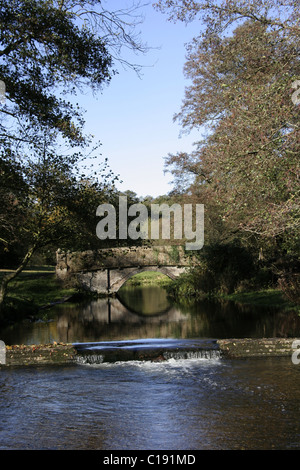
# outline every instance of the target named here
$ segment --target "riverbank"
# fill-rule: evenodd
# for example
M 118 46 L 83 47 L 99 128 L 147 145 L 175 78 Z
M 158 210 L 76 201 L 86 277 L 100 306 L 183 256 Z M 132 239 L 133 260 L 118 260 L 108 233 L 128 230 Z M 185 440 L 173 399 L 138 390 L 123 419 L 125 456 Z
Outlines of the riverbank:
M 15 323 L 20 319 L 28 318 L 34 322 L 38 319 L 46 319 L 51 317 L 51 308 L 47 308 L 61 302 L 73 299 L 78 292 L 75 288 L 66 288 L 57 280 L 53 271 L 49 270 L 31 270 L 23 273 L 14 283 L 13 288 L 9 294 L 8 300 L 13 298 L 17 314 L 16 318 L 8 317 L 11 324 Z M 38 344 L 32 345 L 7 343 L 11 345 L 5 347 L 7 365 L 47 365 L 72 364 L 77 362 L 78 352 L 74 344 L 62 343 L 58 339 L 50 344 Z M 292 356 L 293 351 L 292 345 L 295 338 L 283 338 L 238 339 L 230 339 L 214 340 L 214 346 L 220 353 L 223 358 L 233 358 L 279 356 Z M 274 306 L 282 308 L 285 304 L 279 291 L 270 290 L 253 293 L 238 294 L 233 296 L 228 296 L 228 300 L 245 303 L 252 306 Z M 157 273 L 148 272 L 133 278 L 129 284 L 138 286 L 163 285 L 167 281 L 162 276 L 152 275 Z M 135 348 L 128 353 L 125 348 L 116 355 L 108 354 L 112 360 L 140 360 L 145 359 L 145 349 L 140 350 Z M 165 360 L 165 350 L 149 349 L 146 359 L 151 360 Z M 25 309 L 19 307 L 25 305 Z
M 184 351 L 188 354 L 193 354 L 197 356 L 197 352 L 202 352 L 204 357 L 211 357 L 208 352 L 220 352 L 220 358 L 241 359 L 249 358 L 284 357 L 292 357 L 297 344 L 300 344 L 300 338 L 266 338 L 252 339 L 246 338 L 244 339 L 226 339 L 211 341 L 205 350 L 203 345 L 197 346 L 192 342 L 190 347 L 186 346 Z M 78 364 L 85 363 L 84 357 L 89 358 L 88 354 L 85 356 L 80 347 L 72 344 L 56 343 L 40 345 L 14 345 L 5 347 L 5 359 L 0 367 L 15 366 L 54 365 L 59 365 Z M 97 354 L 101 357 L 100 362 L 110 362 L 134 360 L 147 360 L 156 362 L 160 362 L 168 359 L 171 353 L 176 356 L 176 353 L 182 355 L 182 348 L 176 346 L 176 340 L 173 348 L 169 341 L 166 346 L 153 347 L 146 349 L 144 344 L 129 348 L 123 347 L 118 348 L 112 347 L 107 342 L 107 347 Z
M 48 308 L 57 303 L 64 302 L 76 295 L 77 291 L 75 288 L 62 285 L 56 278 L 55 273 L 55 268 L 51 266 L 40 266 L 38 267 L 33 267 L 23 271 L 16 279 L 9 284 L 8 292 L 4 304 L 2 316 L 0 319 L 0 324 L 12 323 L 28 319 L 45 319 L 48 314 Z M 0 270 L 0 281 L 3 276 L 10 271 Z
M 21 320 L 27 317 L 33 317 L 39 315 L 39 318 L 47 316 L 47 308 L 58 303 L 66 301 L 73 298 L 86 297 L 91 296 L 95 297 L 95 293 L 81 292 L 76 288 L 71 286 L 67 286 L 57 279 L 55 273 L 55 268 L 51 266 L 40 266 L 25 270 L 13 281 L 10 283 L 4 309 L 9 317 L 10 321 L 16 321 Z M 148 271 L 150 272 L 143 272 L 134 276 L 127 281 L 126 285 L 133 286 L 143 286 L 154 285 L 164 287 L 170 284 L 173 280 L 162 274 Z M 0 281 L 3 276 L 9 270 L 0 270 Z
M 56 304 L 81 297 L 88 294 L 81 293 L 74 287 L 64 285 L 55 277 L 55 268 L 52 266 L 41 266 L 37 267 L 33 267 L 23 272 L 10 284 L 8 294 L 5 303 L 5 308 L 0 319 L 0 325 L 16 323 L 25 319 L 32 320 L 40 319 L 45 320 L 51 315 L 51 311 L 50 307 Z M 300 314 L 300 306 L 293 305 L 287 301 L 279 290 L 271 289 L 252 292 L 238 293 L 217 298 L 217 300 L 226 300 L 255 307 L 267 307 L 279 309 L 288 312 L 292 310 Z M 133 277 L 127 281 L 126 285 L 137 286 L 146 286 L 153 285 L 163 287 L 169 287 L 173 281 L 166 276 L 155 272 L 143 272 Z M 0 270 L 0 279 L 5 274 L 5 270 Z M 183 301 L 188 302 L 189 300 L 186 296 Z M 196 301 L 191 297 L 191 301 Z
M 271 288 L 257 291 L 247 292 L 241 292 L 228 295 L 217 296 L 216 298 L 227 300 L 246 305 L 251 305 L 261 307 L 279 308 L 286 311 L 295 310 L 300 314 L 300 305 L 296 305 L 291 303 L 285 298 L 280 290 Z M 126 285 L 138 286 L 157 285 L 163 287 L 167 287 L 172 284 L 172 280 L 166 276 L 155 272 L 142 272 L 127 281 Z
M 273 307 L 288 311 L 291 310 L 296 310 L 300 315 L 300 305 L 296 305 L 291 303 L 287 300 L 283 296 L 281 291 L 277 289 L 263 289 L 263 290 L 248 292 L 236 293 L 222 297 L 226 300 L 234 301 L 235 302 L 250 305 L 261 307 Z

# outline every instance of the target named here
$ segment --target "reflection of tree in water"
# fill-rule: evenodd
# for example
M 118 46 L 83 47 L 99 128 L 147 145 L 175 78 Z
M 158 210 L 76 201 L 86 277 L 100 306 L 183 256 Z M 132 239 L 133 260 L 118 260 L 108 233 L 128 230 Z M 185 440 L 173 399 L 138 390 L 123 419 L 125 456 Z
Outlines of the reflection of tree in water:
M 155 312 L 155 306 L 166 306 L 160 301 L 159 292 L 163 288 L 157 288 L 156 294 L 152 289 L 152 296 L 157 298 L 153 301 L 145 292 L 143 296 L 140 291 L 145 288 L 136 288 L 136 297 L 132 293 L 131 310 L 115 297 L 98 299 L 74 304 L 68 303 L 57 305 L 51 309 L 53 321 L 19 325 L 9 330 L 6 336 L 2 338 L 8 344 L 29 344 L 48 343 L 53 341 L 64 342 L 86 342 L 149 338 L 213 338 L 274 337 L 299 337 L 300 325 L 300 318 L 295 312 L 278 311 L 246 305 L 237 305 L 232 302 L 225 301 L 219 302 L 203 301 L 187 305 L 171 304 L 164 312 L 149 313 L 143 314 L 139 307 L 141 301 L 151 300 L 149 305 L 145 305 L 146 312 Z
M 225 300 L 202 300 L 201 302 L 197 302 L 186 304 L 175 304 L 180 308 L 183 313 L 187 313 L 193 317 L 198 319 L 203 318 L 202 325 L 207 324 L 207 330 L 206 335 L 217 338 L 240 338 L 251 337 L 255 338 L 264 337 L 294 337 L 299 336 L 300 326 L 300 318 L 295 311 L 288 312 L 279 308 L 266 307 L 262 306 L 255 306 L 248 304 L 241 304 Z M 207 322 L 203 321 L 206 317 Z
M 139 309 L 136 313 L 127 308 L 116 296 L 108 299 L 104 298 L 98 299 L 82 305 L 70 306 L 64 306 L 63 310 L 58 319 L 57 326 L 60 336 L 65 338 L 60 341 L 66 341 L 66 335 L 71 342 L 80 341 L 98 341 L 108 339 L 144 338 L 173 336 L 174 327 L 181 323 L 185 323 L 187 319 L 187 315 L 182 313 L 180 310 L 171 305 L 163 311 L 144 315 Z
M 272 311 L 268 309 L 235 304 L 227 301 L 218 302 L 202 301 L 189 306 L 171 305 L 163 312 L 143 314 L 139 306 L 148 299 L 148 295 L 141 293 L 144 288 L 131 288 L 130 299 L 136 312 L 132 311 L 116 297 L 108 299 L 102 298 L 84 304 L 73 306 L 64 306 L 63 313 L 58 317 L 57 328 L 61 341 L 75 342 L 148 338 L 230 338 L 253 337 L 275 337 L 296 336 L 300 328 L 300 319 L 296 314 L 277 311 Z M 156 292 L 151 289 L 152 297 L 156 295 L 156 301 L 149 297 L 150 303 L 145 310 L 155 312 L 154 305 L 164 305 L 159 298 L 159 287 Z M 129 303 L 129 296 L 125 297 Z M 136 297 L 133 295 L 136 290 Z

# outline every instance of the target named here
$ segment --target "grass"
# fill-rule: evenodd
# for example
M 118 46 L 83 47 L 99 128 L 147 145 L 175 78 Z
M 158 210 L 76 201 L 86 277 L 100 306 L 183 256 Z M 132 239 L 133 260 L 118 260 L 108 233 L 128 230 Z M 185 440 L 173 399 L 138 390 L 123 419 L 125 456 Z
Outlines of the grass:
M 163 274 L 153 271 L 146 271 L 135 275 L 129 279 L 126 283 L 126 285 L 130 286 L 134 286 L 153 285 L 164 286 L 168 284 L 173 281 L 169 278 L 169 277 Z
M 16 321 L 31 316 L 38 316 L 41 308 L 75 295 L 78 291 L 74 288 L 68 288 L 63 286 L 55 277 L 55 268 L 51 266 L 41 266 L 39 267 L 31 267 L 25 270 L 14 280 L 9 284 L 8 293 L 6 298 L 4 316 L 11 321 Z M 244 304 L 250 304 L 254 306 L 276 307 L 286 310 L 296 310 L 300 315 L 300 307 L 292 304 L 287 301 L 279 290 L 271 289 L 265 290 L 231 294 L 222 298 Z M 169 285 L 173 281 L 163 274 L 152 271 L 145 271 L 134 276 L 127 281 L 126 285 L 131 286 L 140 286 L 155 285 L 163 287 Z M 4 270 L 0 270 L 0 282 L 3 275 L 9 271 Z
M 67 296 L 72 295 L 74 289 L 67 289 L 60 286 L 54 275 L 52 275 L 45 277 L 31 278 L 29 277 L 13 281 L 12 282 L 9 288 L 8 294 L 8 298 L 13 299 L 19 299 L 33 304 L 38 307 L 41 307 L 56 301 Z
M 34 274 L 35 275 L 41 275 L 47 273 L 55 273 L 55 267 L 53 266 L 48 266 L 44 265 L 46 266 L 34 266 L 28 267 L 24 270 L 21 272 L 19 276 L 26 276 Z M 5 274 L 14 271 L 11 269 L 0 269 L 0 278 Z
M 36 315 L 41 308 L 69 297 L 76 293 L 76 289 L 63 287 L 55 277 L 55 271 L 53 267 L 44 267 L 33 267 L 25 270 L 9 284 L 7 295 L 5 300 L 4 317 L 12 321 L 18 320 L 24 318 L 29 315 Z M 0 270 L 0 281 L 5 273 L 9 271 Z
M 261 307 L 279 308 L 283 310 L 296 310 L 300 315 L 300 306 L 293 304 L 286 299 L 284 297 L 281 291 L 277 289 L 270 289 L 272 288 L 262 290 L 239 293 L 235 293 L 230 295 L 222 295 L 221 297 L 228 300 L 231 300 L 238 303 L 251 305 Z M 155 285 L 166 286 L 171 284 L 172 280 L 166 276 L 160 273 L 149 271 L 145 271 L 134 276 L 127 281 L 125 285 L 138 286 Z
M 76 289 L 64 287 L 56 278 L 55 273 L 55 268 L 52 266 L 35 266 L 27 268 L 19 274 L 14 280 L 9 283 L 8 292 L 5 301 L 4 314 L 4 318 L 10 321 L 16 321 L 25 318 L 39 315 L 42 308 L 72 296 L 78 293 Z M 128 281 L 128 285 L 158 285 L 163 286 L 172 281 L 168 277 L 160 273 L 152 272 L 143 272 L 136 275 Z M 2 277 L 11 270 L 0 269 L 0 283 Z
M 267 289 L 265 290 L 257 291 L 241 293 L 237 293 L 225 296 L 223 297 L 229 300 L 232 300 L 239 303 L 248 304 L 259 306 L 270 307 L 275 307 L 288 310 L 298 310 L 300 313 L 300 307 L 296 305 L 291 304 L 288 300 L 285 299 L 281 291 L 274 289 Z

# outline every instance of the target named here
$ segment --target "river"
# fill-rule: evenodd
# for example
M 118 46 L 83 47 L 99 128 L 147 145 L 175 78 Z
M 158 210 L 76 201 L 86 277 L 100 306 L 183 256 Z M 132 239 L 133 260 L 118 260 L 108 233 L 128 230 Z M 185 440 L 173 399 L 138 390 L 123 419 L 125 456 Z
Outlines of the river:
M 183 359 L 179 357 L 162 362 L 130 361 L 113 363 L 77 364 L 65 366 L 37 366 L 5 368 L 0 369 L 0 449 L 163 450 L 276 449 L 300 449 L 300 365 L 293 364 L 291 358 L 274 358 L 233 360 L 217 357 Z M 232 304 L 200 303 L 191 307 L 174 305 L 167 298 L 163 289 L 152 287 L 142 289 L 129 287 L 123 290 L 122 298 L 100 299 L 82 303 L 58 305 L 51 309 L 50 320 L 24 324 L 1 331 L 1 339 L 8 344 L 31 344 L 56 342 L 92 342 L 130 340 L 145 338 L 177 339 L 200 338 L 299 336 L 298 317 L 278 311 L 273 312 L 246 307 L 238 308 Z

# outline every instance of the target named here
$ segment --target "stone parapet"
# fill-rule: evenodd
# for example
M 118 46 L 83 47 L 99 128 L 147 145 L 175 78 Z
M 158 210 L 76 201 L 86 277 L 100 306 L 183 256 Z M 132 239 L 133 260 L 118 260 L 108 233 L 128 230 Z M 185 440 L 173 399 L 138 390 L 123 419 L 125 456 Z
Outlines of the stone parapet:
M 58 250 L 56 256 L 57 260 L 56 269 L 56 274 L 59 279 L 65 279 L 75 273 L 84 272 L 89 272 L 106 269 L 154 266 L 188 266 L 197 262 L 194 258 L 187 254 L 182 246 L 152 246 L 122 247 L 83 251 L 84 252 L 65 252 Z

